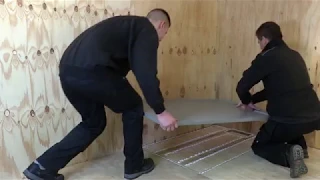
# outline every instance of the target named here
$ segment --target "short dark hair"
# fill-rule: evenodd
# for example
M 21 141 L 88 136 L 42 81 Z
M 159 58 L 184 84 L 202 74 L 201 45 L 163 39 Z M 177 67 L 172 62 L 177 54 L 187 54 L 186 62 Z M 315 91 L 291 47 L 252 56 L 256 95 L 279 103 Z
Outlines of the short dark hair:
M 169 13 L 165 10 L 161 8 L 154 8 L 156 9 L 152 9 L 147 15 L 147 17 L 150 17 L 153 12 L 159 12 L 165 15 L 168 21 L 169 27 L 171 26 L 171 19 Z
M 272 21 L 268 21 L 260 25 L 260 26 L 256 31 L 256 35 L 259 40 L 261 40 L 263 36 L 264 37 L 270 40 L 270 41 L 276 39 L 282 39 L 282 34 L 280 26 L 276 23 Z

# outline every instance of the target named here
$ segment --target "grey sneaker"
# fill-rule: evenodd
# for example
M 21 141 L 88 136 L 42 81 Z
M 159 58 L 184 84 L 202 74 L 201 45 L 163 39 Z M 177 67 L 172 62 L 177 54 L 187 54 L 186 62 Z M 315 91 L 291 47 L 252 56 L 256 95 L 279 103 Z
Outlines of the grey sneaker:
M 308 171 L 308 169 L 304 161 L 304 153 L 303 148 L 299 145 L 292 145 L 290 149 L 289 156 L 290 172 L 290 177 L 293 178 L 297 178 L 301 176 L 302 175 L 306 174 Z
M 144 174 L 146 174 L 152 171 L 155 167 L 154 161 L 150 158 L 146 158 L 148 159 L 144 159 L 144 162 L 142 167 L 134 172 L 129 174 L 127 173 L 124 174 L 124 178 L 130 180 L 136 179 L 137 178 Z

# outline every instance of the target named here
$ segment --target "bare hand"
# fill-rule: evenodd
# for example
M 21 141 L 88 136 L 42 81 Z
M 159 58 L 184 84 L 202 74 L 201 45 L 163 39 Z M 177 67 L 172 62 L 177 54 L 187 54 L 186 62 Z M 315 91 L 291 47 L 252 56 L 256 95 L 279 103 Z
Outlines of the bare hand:
M 250 103 L 247 105 L 240 103 L 236 106 L 239 108 L 243 110 L 249 110 L 250 111 L 259 110 L 259 108 L 258 108 L 252 103 Z
M 169 113 L 170 112 L 165 111 L 164 112 L 158 115 L 157 116 L 158 119 L 160 124 L 161 128 L 167 131 L 174 131 L 174 129 L 178 128 L 177 120 Z

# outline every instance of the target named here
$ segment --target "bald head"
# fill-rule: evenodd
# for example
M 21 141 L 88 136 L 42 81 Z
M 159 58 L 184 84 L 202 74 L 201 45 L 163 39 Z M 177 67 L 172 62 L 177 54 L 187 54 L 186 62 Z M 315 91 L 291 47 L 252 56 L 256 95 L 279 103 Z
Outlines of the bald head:
M 168 12 L 163 9 L 157 8 L 152 10 L 147 14 L 147 18 L 148 18 L 152 21 L 161 21 L 163 22 L 164 21 L 170 28 L 171 24 L 171 20 L 169 15 Z
M 156 30 L 159 38 L 159 41 L 161 41 L 167 33 L 169 28 L 170 28 L 171 24 L 170 16 L 169 15 L 165 10 L 157 8 L 150 11 L 147 15 L 147 17 L 151 23 L 152 23 Z

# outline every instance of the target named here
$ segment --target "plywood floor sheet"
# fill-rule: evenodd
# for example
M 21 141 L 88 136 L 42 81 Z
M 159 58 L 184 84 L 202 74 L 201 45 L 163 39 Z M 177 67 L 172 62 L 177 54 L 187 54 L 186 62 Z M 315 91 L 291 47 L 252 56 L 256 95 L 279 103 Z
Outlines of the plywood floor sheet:
M 255 135 L 219 126 L 211 126 L 206 128 L 161 141 L 157 143 L 148 144 L 144 146 L 146 157 L 150 157 L 155 161 L 156 167 L 151 173 L 142 176 L 136 180 L 188 180 L 201 179 L 205 180 L 216 179 L 222 180 L 237 179 L 253 179 L 257 180 L 276 179 L 280 180 L 290 179 L 289 174 L 289 169 L 272 164 L 261 158 L 253 154 L 250 147 Z M 65 176 L 67 180 L 96 180 L 101 179 L 119 180 L 123 179 L 123 167 L 124 157 L 121 151 L 110 155 L 104 158 L 68 167 L 61 171 Z M 308 174 L 299 179 L 320 179 L 320 151 L 315 149 L 310 148 L 309 151 L 310 158 L 305 160 L 309 170 Z M 10 178 L 1 178 L 5 180 Z

